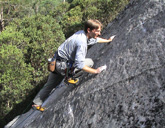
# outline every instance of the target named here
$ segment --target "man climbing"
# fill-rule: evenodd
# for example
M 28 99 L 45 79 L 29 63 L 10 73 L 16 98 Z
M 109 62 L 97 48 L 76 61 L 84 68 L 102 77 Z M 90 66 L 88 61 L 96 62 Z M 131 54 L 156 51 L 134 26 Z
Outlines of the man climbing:
M 91 58 L 85 58 L 87 53 L 87 47 L 88 45 L 92 45 L 98 43 L 107 43 L 113 40 L 114 36 L 113 36 L 108 39 L 98 38 L 101 34 L 101 30 L 102 24 L 97 20 L 87 20 L 89 21 L 85 22 L 84 29 L 79 31 L 75 33 L 70 37 L 63 43 L 60 45 L 56 53 L 56 67 L 55 72 L 51 72 L 48 79 L 47 83 L 45 84 L 43 88 L 37 95 L 34 99 L 33 101 L 34 103 L 33 107 L 34 107 L 42 111 L 45 109 L 41 107 L 41 106 L 44 101 L 49 95 L 49 94 L 52 90 L 54 88 L 61 83 L 61 82 L 66 76 L 67 75 L 67 79 L 65 80 L 69 83 L 73 83 L 74 84 L 79 81 L 77 80 L 79 79 L 74 79 L 74 76 L 83 71 L 87 72 L 88 73 L 97 74 L 101 72 L 101 67 L 100 67 L 96 69 L 92 68 L 92 67 L 94 63 Z M 67 73 L 66 75 L 66 70 L 68 67 L 68 63 L 70 67 L 71 68 L 75 70 L 73 72 L 76 74 L 70 77 L 69 78 Z

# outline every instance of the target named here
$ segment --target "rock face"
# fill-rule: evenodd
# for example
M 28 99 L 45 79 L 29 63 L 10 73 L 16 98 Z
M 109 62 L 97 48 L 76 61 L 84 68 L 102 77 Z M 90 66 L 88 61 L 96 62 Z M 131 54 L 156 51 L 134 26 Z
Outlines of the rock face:
M 132 0 L 123 12 L 111 23 L 103 30 L 103 37 L 107 38 L 113 35 L 116 35 L 115 39 L 109 44 L 97 44 L 89 49 L 88 56 L 92 58 L 95 62 L 95 68 L 107 64 L 107 70 L 98 75 L 84 74 L 82 81 L 78 87 L 64 86 L 57 88 L 50 96 L 44 104 L 48 109 L 42 113 L 38 111 L 31 110 L 23 115 L 17 117 L 6 126 L 6 128 L 10 127 L 15 128 L 102 128 L 161 128 L 165 127 L 165 0 Z

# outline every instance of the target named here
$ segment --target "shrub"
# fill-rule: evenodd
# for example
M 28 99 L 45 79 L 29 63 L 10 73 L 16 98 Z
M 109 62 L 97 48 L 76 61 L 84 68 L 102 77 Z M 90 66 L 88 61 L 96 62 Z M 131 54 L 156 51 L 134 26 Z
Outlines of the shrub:
M 24 100 L 29 93 L 33 87 L 31 84 L 32 77 L 31 73 L 34 69 L 29 65 L 24 62 L 23 55 L 22 51 L 15 46 L 11 45 L 2 44 L 0 47 L 0 73 L 1 71 L 0 76 L 0 100 L 1 104 L 0 105 L 0 109 L 4 111 L 0 111 L 0 117 L 4 117 L 14 106 Z

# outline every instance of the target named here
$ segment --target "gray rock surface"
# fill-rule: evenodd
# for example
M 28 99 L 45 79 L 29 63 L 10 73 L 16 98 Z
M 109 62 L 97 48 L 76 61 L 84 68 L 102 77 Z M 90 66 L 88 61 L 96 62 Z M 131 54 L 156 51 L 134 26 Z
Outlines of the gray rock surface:
M 107 64 L 107 70 L 98 75 L 84 74 L 82 81 L 77 87 L 69 86 L 62 86 L 55 90 L 45 102 L 44 105 L 49 108 L 43 113 L 32 110 L 22 115 L 17 117 L 6 126 L 6 128 L 85 128 L 157 128 L 161 128 L 165 127 L 165 0 L 131 0 L 130 3 L 122 13 L 111 23 L 103 30 L 103 37 L 107 38 L 113 35 L 116 35 L 115 39 L 109 44 L 97 44 L 90 49 L 89 48 L 88 57 L 92 57 L 95 62 L 95 68 Z

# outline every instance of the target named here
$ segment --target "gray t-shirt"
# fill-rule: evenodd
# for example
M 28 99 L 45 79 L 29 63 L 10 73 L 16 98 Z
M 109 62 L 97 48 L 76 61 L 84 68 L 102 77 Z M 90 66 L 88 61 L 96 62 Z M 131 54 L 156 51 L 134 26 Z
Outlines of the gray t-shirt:
M 88 40 L 86 35 L 84 31 L 82 30 L 79 31 L 75 33 L 70 37 L 63 43 L 59 46 L 58 51 L 59 56 L 70 61 L 74 62 L 76 64 L 74 64 L 76 68 L 81 69 L 86 65 L 84 63 L 87 52 L 87 45 L 92 45 L 96 43 L 97 43 L 97 39 L 95 39 L 93 38 Z

